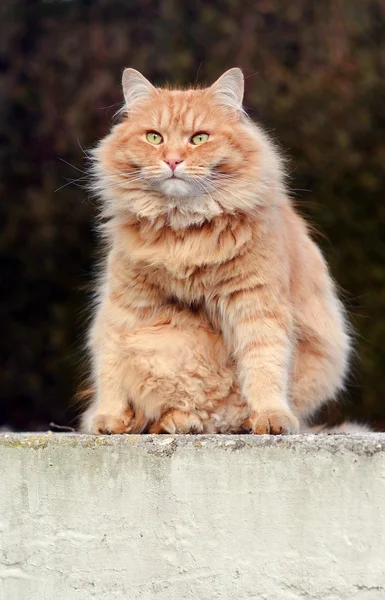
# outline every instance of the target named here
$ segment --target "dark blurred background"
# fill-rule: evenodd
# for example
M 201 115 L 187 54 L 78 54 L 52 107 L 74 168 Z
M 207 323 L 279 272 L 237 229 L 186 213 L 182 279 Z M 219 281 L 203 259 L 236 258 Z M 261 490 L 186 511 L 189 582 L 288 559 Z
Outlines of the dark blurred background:
M 96 254 L 96 237 L 93 231 L 95 206 L 82 186 L 86 163 L 84 151 L 108 132 L 114 112 L 121 106 L 120 78 L 124 66 L 136 67 L 155 83 L 210 83 L 227 68 L 240 65 L 247 77 L 246 106 L 250 114 L 267 128 L 280 143 L 289 159 L 290 184 L 300 209 L 324 235 L 317 236 L 341 289 L 356 331 L 356 355 L 351 381 L 342 405 L 331 404 L 325 415 L 334 423 L 344 417 L 362 419 L 383 430 L 385 423 L 385 4 L 384 0 L 254 0 L 137 1 L 117 0 L 2 0 L 0 10 L 0 126 L 1 194 L 0 217 L 1 321 L 0 424 L 17 429 L 47 429 L 51 421 L 61 425 L 73 425 L 76 412 L 73 400 L 81 375 L 81 350 Z

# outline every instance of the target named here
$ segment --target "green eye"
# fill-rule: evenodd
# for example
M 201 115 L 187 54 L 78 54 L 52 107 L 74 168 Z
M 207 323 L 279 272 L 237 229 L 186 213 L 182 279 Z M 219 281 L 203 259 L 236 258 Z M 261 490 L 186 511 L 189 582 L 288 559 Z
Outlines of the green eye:
M 200 145 L 204 143 L 208 140 L 209 136 L 207 133 L 198 133 L 191 137 L 190 143 L 194 145 Z
M 146 133 L 146 138 L 148 142 L 154 145 L 158 145 L 162 143 L 163 141 L 163 137 L 158 133 L 154 131 L 153 131 Z

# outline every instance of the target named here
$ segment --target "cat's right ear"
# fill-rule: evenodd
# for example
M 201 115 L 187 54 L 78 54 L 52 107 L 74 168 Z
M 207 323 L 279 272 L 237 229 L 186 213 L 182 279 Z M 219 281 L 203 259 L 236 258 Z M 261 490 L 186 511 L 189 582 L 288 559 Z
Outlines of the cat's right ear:
M 122 84 L 126 107 L 128 110 L 136 104 L 149 98 L 156 92 L 156 88 L 139 72 L 136 69 L 128 68 L 124 70 L 122 78 Z

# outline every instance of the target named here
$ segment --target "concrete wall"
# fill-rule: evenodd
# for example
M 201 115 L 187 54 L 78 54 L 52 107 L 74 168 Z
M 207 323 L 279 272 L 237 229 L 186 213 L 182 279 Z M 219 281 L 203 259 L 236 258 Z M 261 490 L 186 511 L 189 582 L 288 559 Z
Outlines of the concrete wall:
M 0 600 L 250 600 L 294 600 L 301 599 L 344 600 L 385 600 L 385 435 L 376 434 L 361 436 L 299 436 L 275 438 L 267 436 L 123 436 L 101 437 L 66 435 L 0 435 Z

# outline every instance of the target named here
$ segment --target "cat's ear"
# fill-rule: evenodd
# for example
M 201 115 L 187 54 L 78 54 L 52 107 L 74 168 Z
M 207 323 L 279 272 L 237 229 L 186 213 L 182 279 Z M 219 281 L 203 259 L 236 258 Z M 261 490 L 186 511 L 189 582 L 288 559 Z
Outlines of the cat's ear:
M 128 68 L 124 70 L 122 78 L 122 86 L 127 109 L 129 109 L 134 105 L 152 96 L 156 91 L 155 87 L 139 72 L 136 69 Z
M 244 77 L 242 71 L 238 68 L 232 68 L 227 71 L 211 86 L 210 90 L 216 100 L 222 105 L 237 110 L 242 110 L 242 104 L 244 92 Z

